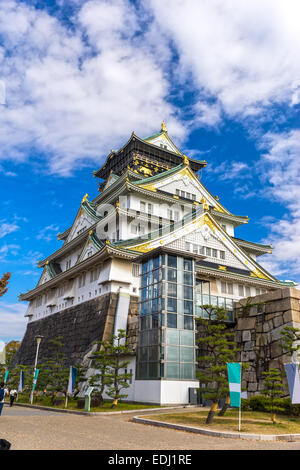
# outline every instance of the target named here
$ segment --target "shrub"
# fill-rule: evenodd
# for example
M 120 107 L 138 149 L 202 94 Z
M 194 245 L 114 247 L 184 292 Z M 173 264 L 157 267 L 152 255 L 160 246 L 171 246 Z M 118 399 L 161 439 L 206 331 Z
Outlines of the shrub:
M 267 412 L 269 408 L 270 404 L 270 399 L 264 396 L 260 395 L 256 395 L 248 399 L 242 399 L 242 411 L 250 411 Z M 278 407 L 278 408 L 282 408 L 282 411 L 278 411 L 279 414 L 285 414 L 291 416 L 300 416 L 300 406 L 295 404 L 295 405 L 292 404 L 290 398 L 276 398 L 274 401 L 274 405 Z

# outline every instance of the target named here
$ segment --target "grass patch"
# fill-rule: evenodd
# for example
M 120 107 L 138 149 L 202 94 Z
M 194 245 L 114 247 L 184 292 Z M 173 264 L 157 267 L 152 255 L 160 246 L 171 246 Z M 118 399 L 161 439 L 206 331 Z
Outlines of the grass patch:
M 158 421 L 162 421 L 174 424 L 180 424 L 188 426 L 227 432 L 238 432 L 238 409 L 234 410 L 232 409 L 227 411 L 224 417 L 215 416 L 212 423 L 208 425 L 205 423 L 208 412 L 206 411 L 202 411 L 183 413 L 167 413 L 162 415 L 148 416 L 142 417 Z M 283 415 L 278 415 L 276 424 L 272 423 L 270 414 L 262 412 L 252 412 L 242 412 L 241 432 L 255 434 L 295 434 L 300 433 L 300 418 L 296 418 Z
M 115 408 L 111 409 L 112 401 L 105 401 L 103 407 L 91 407 L 90 410 L 91 412 L 126 411 L 144 409 L 159 408 L 159 405 L 147 405 L 138 403 L 134 403 L 120 402 Z M 44 397 L 34 397 L 33 405 L 43 406 L 47 407 L 72 410 L 81 411 L 86 411 L 77 407 L 77 400 L 72 399 L 68 399 L 68 405 L 65 409 L 65 400 L 62 396 L 61 400 L 64 401 L 60 404 L 52 405 L 50 397 L 42 396 Z M 18 400 L 16 403 L 29 404 L 29 396 L 24 396 L 19 395 Z

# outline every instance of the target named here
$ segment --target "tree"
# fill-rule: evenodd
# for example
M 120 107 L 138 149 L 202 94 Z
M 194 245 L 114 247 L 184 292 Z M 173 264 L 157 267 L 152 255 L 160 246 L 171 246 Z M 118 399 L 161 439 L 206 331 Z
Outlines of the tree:
M 6 365 L 7 369 L 9 369 L 9 367 L 13 358 L 20 346 L 21 343 L 22 342 L 13 340 L 8 343 L 7 343 L 5 347 Z
M 283 385 L 280 371 L 274 368 L 270 368 L 269 372 L 263 372 L 262 374 L 265 378 L 264 383 L 265 389 L 261 392 L 263 396 L 269 399 L 269 404 L 266 404 L 266 409 L 271 412 L 272 421 L 274 425 L 276 422 L 276 411 L 281 411 L 285 410 L 276 403 L 276 398 L 280 398 L 279 397 L 282 393 Z
M 46 358 L 43 364 L 37 367 L 40 371 L 37 383 L 37 390 L 44 390 L 45 388 L 50 392 L 52 405 L 58 392 L 63 393 L 66 398 L 69 375 L 69 368 L 65 365 L 67 361 L 66 357 L 62 351 L 64 344 L 61 340 L 63 336 L 59 336 L 54 339 L 49 340 L 51 353 L 49 358 Z
M 3 275 L 0 279 L 0 297 L 1 297 L 7 292 L 8 288 L 8 283 L 12 273 L 8 272 L 4 274 Z
M 292 357 L 295 362 L 297 358 L 297 354 L 300 348 L 300 330 L 297 328 L 286 326 L 280 332 L 281 336 L 282 336 L 281 340 L 282 346 Z
M 199 366 L 200 370 L 197 374 L 204 397 L 212 401 L 212 404 L 206 420 L 207 424 L 211 423 L 214 417 L 220 399 L 228 396 L 227 363 L 234 361 L 238 349 L 233 339 L 234 333 L 227 330 L 226 321 L 228 317 L 227 311 L 222 308 L 209 305 L 203 305 L 202 308 L 205 313 L 205 318 L 200 318 L 196 320 L 200 327 L 200 333 L 201 337 L 198 341 L 200 351 L 198 358 Z
M 102 406 L 104 402 L 103 396 L 105 388 L 110 384 L 111 380 L 110 370 L 109 366 L 111 365 L 111 349 L 109 346 L 110 342 L 106 341 L 100 341 L 95 343 L 99 345 L 100 349 L 93 353 L 91 357 L 93 361 L 93 365 L 98 372 L 90 377 L 89 382 L 89 386 L 93 386 L 99 397 L 99 405 Z
M 126 369 L 130 361 L 123 358 L 131 353 L 127 343 L 127 338 L 125 330 L 118 330 L 118 336 L 113 335 L 107 343 L 107 353 L 109 358 L 108 375 L 107 374 L 108 381 L 106 393 L 113 399 L 112 409 L 117 405 L 120 398 L 125 398 L 128 394 L 121 393 L 123 389 L 128 388 L 129 384 L 128 381 L 132 378 L 132 373 L 127 373 Z
M 20 372 L 23 371 L 24 373 L 24 380 L 23 393 L 25 394 L 29 394 L 32 388 L 33 380 L 33 366 L 18 365 L 10 371 L 7 380 L 7 384 L 12 388 L 14 388 L 18 390 L 20 379 Z M 0 372 L 0 377 L 2 377 L 2 375 Z

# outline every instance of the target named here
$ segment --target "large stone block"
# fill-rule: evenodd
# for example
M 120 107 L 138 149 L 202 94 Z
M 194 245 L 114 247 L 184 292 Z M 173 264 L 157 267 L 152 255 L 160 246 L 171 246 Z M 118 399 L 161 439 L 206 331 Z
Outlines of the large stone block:
M 251 332 L 250 330 L 246 330 L 242 332 L 242 340 L 243 342 L 250 341 L 251 341 Z
M 283 315 L 279 315 L 273 318 L 273 323 L 275 328 L 281 326 L 283 323 Z
M 245 351 L 249 351 L 253 350 L 255 344 L 254 341 L 247 341 L 246 343 L 245 341 L 244 350 Z
M 291 298 L 285 298 L 283 299 L 275 302 L 271 302 L 266 305 L 266 313 L 271 313 L 283 311 L 291 310 Z
M 255 327 L 256 319 L 252 317 L 253 318 L 246 317 L 242 317 L 237 319 L 237 329 L 240 330 L 245 330 L 254 329 Z

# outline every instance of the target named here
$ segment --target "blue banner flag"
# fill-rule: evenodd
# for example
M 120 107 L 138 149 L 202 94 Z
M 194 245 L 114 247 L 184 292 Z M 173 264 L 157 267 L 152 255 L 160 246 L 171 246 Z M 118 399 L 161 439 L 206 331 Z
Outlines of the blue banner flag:
M 71 366 L 70 367 L 70 371 L 69 378 L 68 389 L 67 393 L 71 395 L 75 386 L 76 377 L 77 373 L 77 369 L 75 367 Z
M 9 372 L 8 369 L 5 373 L 4 382 L 5 383 L 6 383 Z
M 292 404 L 296 404 L 300 403 L 300 381 L 298 368 L 298 364 L 294 363 L 287 363 L 289 364 L 285 364 L 285 368 L 287 377 L 290 396 Z
M 36 386 L 38 376 L 39 372 L 39 369 L 36 369 L 35 372 L 33 383 L 33 389 L 32 393 L 34 393 Z
M 230 405 L 233 407 L 240 407 L 241 403 L 241 364 L 239 363 L 227 363 L 228 376 L 230 396 Z
M 24 384 L 24 371 L 20 371 L 20 379 L 19 383 L 18 392 L 22 392 L 21 393 L 23 392 Z

